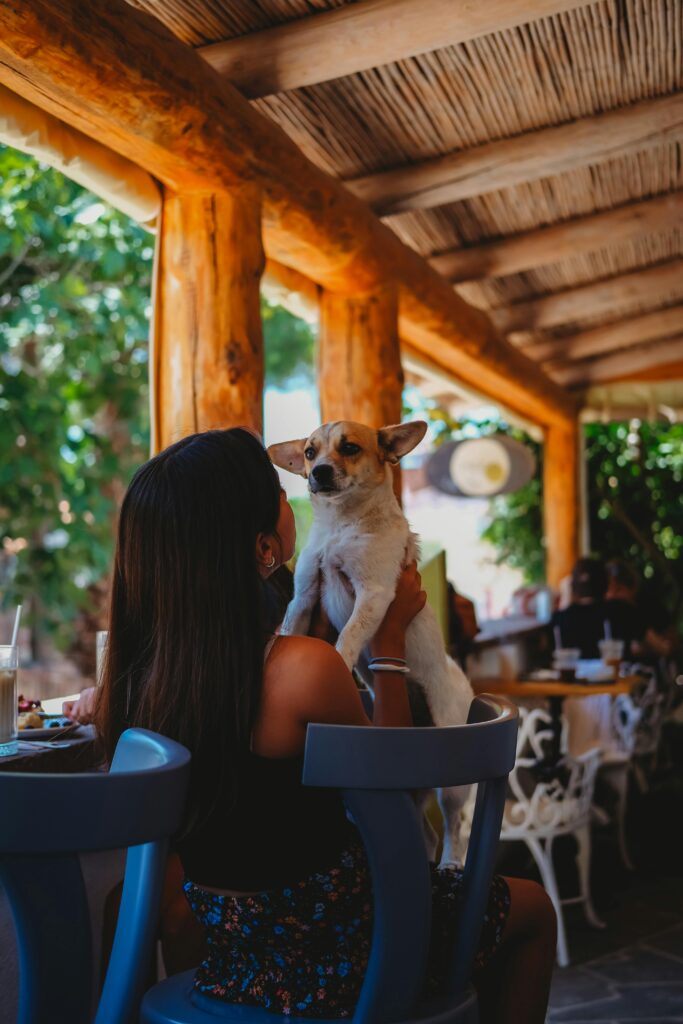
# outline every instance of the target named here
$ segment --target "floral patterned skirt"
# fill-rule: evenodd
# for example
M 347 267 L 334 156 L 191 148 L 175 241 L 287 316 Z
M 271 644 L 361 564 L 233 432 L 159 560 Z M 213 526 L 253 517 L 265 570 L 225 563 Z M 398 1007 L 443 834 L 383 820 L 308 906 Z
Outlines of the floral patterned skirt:
M 337 866 L 285 888 L 237 898 L 215 895 L 187 880 L 183 886 L 193 912 L 206 929 L 209 954 L 196 973 L 195 990 L 227 1002 L 258 1006 L 278 1014 L 296 1017 L 327 1018 L 351 1016 L 359 994 L 369 956 L 372 926 L 371 882 L 364 850 L 359 844 L 343 851 Z M 440 961 L 439 952 L 450 948 L 458 923 L 462 871 L 432 869 L 433 910 L 429 992 L 437 992 L 448 964 Z M 503 877 L 494 876 L 475 966 L 480 968 L 490 960 L 499 945 L 510 906 L 509 888 Z

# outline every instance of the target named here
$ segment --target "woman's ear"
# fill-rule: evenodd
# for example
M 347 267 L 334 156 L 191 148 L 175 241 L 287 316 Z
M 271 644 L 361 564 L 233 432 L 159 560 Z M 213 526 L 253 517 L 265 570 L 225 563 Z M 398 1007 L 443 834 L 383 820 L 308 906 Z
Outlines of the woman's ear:
M 305 477 L 305 468 L 304 451 L 306 443 L 306 438 L 274 444 L 268 447 L 267 452 L 273 464 L 285 470 Z
M 259 533 L 256 538 L 255 551 L 257 566 L 260 575 L 265 579 L 273 572 L 277 566 L 277 560 L 276 553 L 273 546 L 271 534 L 267 534 Z
M 415 448 L 423 438 L 427 430 L 427 423 L 423 421 L 414 421 L 410 423 L 387 426 L 379 429 L 377 433 L 378 443 L 380 451 L 388 462 L 395 464 L 406 454 Z

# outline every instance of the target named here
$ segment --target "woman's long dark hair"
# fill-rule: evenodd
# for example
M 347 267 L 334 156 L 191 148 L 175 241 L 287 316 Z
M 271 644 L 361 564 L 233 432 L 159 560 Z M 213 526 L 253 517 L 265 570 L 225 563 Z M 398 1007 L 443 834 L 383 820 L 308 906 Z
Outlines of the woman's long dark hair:
M 188 805 L 190 824 L 207 814 L 218 792 L 234 797 L 238 786 L 237 767 L 239 756 L 249 744 L 261 697 L 264 646 L 268 631 L 264 586 L 257 569 L 256 540 L 258 533 L 274 532 L 279 518 L 280 488 L 277 474 L 258 438 L 244 428 L 193 434 L 161 452 L 138 470 L 128 489 L 121 508 L 112 589 L 108 647 L 96 719 L 109 757 L 123 729 L 134 725 L 155 730 L 184 744 L 193 753 L 193 780 L 207 778 L 202 763 L 211 763 L 212 792 L 191 783 Z

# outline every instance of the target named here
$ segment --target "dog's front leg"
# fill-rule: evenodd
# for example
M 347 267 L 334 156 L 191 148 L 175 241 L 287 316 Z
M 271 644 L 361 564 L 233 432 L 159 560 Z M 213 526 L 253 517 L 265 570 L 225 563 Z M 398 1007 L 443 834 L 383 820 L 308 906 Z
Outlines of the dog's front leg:
M 281 631 L 282 635 L 307 635 L 310 625 L 312 612 L 320 596 L 320 583 L 319 579 L 320 559 L 318 552 L 305 548 L 300 555 L 296 565 L 294 581 L 295 591 L 294 596 L 287 608 Z
M 394 595 L 392 591 L 385 587 L 363 587 L 358 581 L 352 580 L 356 595 L 353 611 L 338 639 L 336 648 L 351 671 L 354 667 L 361 653 L 375 634 L 385 615 Z

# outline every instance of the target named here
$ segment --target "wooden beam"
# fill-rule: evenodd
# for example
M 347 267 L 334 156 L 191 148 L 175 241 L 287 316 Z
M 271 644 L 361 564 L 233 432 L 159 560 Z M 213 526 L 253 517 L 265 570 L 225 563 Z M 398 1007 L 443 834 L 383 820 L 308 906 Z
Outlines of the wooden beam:
M 647 382 L 683 382 L 683 358 L 670 362 L 649 366 L 625 375 L 619 378 L 619 383 L 632 381 Z M 683 389 L 678 390 L 683 404 Z M 679 418 L 683 421 L 683 409 Z
M 591 316 L 604 315 L 638 302 L 647 302 L 652 304 L 672 298 L 683 293 L 683 259 L 677 259 L 602 281 L 490 311 L 490 315 L 500 330 L 506 333 L 546 328 L 587 318 Z
M 300 273 L 268 259 L 262 283 L 277 291 L 278 301 L 296 315 L 312 323 L 318 323 L 321 289 Z M 407 356 L 423 368 L 440 375 L 443 379 L 451 382 L 451 386 L 461 395 L 473 396 L 482 402 L 490 398 L 490 394 L 478 391 L 473 384 L 464 385 L 454 365 L 452 354 L 448 345 L 433 346 L 430 351 L 414 348 L 405 337 L 401 337 L 401 349 L 403 365 Z M 499 393 L 496 400 L 509 419 L 529 433 L 542 435 L 537 423 L 514 412 L 507 404 L 505 394 Z
M 372 292 L 354 296 L 323 291 L 321 302 L 319 362 L 319 382 L 321 413 L 324 421 L 352 419 L 376 428 L 400 422 L 401 416 L 403 383 L 398 332 L 398 296 L 394 286 L 385 286 Z
M 580 517 L 579 500 L 579 425 L 576 421 L 568 426 L 553 426 L 546 431 L 543 457 L 543 487 L 544 533 L 546 560 L 546 578 L 549 585 L 556 589 L 564 577 L 571 573 L 579 553 L 579 521 Z
M 403 382 L 398 329 L 398 295 L 395 286 L 387 285 L 372 292 L 354 296 L 323 291 L 320 309 L 319 386 L 322 422 L 350 419 L 376 428 L 401 422 Z M 400 499 L 401 490 L 400 475 L 398 471 L 394 478 L 395 490 Z
M 614 246 L 646 233 L 654 233 L 670 230 L 683 221 L 683 190 L 654 198 L 631 203 L 609 210 L 505 238 L 440 254 L 429 260 L 431 266 L 453 283 L 510 274 L 570 258 L 579 253 Z
M 524 354 L 556 368 L 563 368 L 573 361 L 628 348 L 653 340 L 669 337 L 683 332 L 683 306 L 678 305 L 640 316 L 608 324 L 558 339 L 532 343 L 523 347 Z
M 314 281 L 299 272 L 276 261 L 267 259 L 262 282 L 262 290 L 266 298 L 271 302 L 282 306 L 294 315 L 317 328 L 319 318 L 320 288 Z
M 593 0 L 498 0 L 478 4 L 460 0 L 364 0 L 358 3 L 302 18 L 246 35 L 201 47 L 202 56 L 245 95 L 252 98 L 312 85 L 411 57 L 586 5 Z
M 638 349 L 601 358 L 558 371 L 556 375 L 563 385 L 586 385 L 614 381 L 637 374 L 641 371 L 648 371 L 648 376 L 652 379 L 649 372 L 656 367 L 663 367 L 683 359 L 683 335 L 660 343 L 642 346 Z
M 356 195 L 368 203 L 382 216 L 410 210 L 430 208 L 562 173 L 580 167 L 650 148 L 680 138 L 683 134 L 683 92 L 635 104 L 562 125 L 544 128 L 433 159 L 349 180 L 345 184 Z
M 356 293 L 370 291 L 392 280 L 398 285 L 402 334 L 418 348 L 446 347 L 453 372 L 493 397 L 502 396 L 515 411 L 541 424 L 562 421 L 575 412 L 575 399 L 553 384 L 539 368 L 501 340 L 486 314 L 467 305 L 440 276 L 373 216 L 343 185 L 315 167 L 283 132 L 255 110 L 196 53 L 153 18 L 122 0 L 111 0 L 105 5 L 84 5 L 78 0 L 33 0 L 29 6 L 14 0 L 0 0 L 0 81 L 141 165 L 179 194 L 192 189 L 219 193 L 251 181 L 262 191 L 264 240 L 267 256 L 301 272 L 329 290 Z
M 159 241 L 159 260 L 155 314 L 154 357 L 154 378 L 156 421 L 155 446 L 158 450 L 193 432 L 215 428 L 244 425 L 262 432 L 262 400 L 264 371 L 259 282 L 264 263 L 260 232 L 260 198 L 256 189 L 247 187 L 239 193 L 177 195 L 165 192 Z

